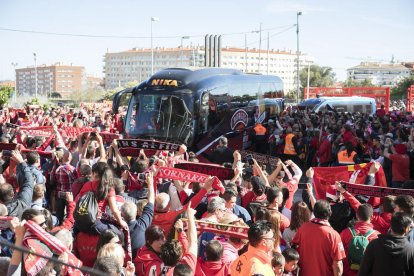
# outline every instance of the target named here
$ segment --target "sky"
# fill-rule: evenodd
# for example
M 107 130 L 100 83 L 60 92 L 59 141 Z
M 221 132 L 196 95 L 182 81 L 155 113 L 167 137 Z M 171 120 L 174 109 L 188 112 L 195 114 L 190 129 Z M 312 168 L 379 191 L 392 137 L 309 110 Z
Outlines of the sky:
M 299 31 L 300 51 L 314 57 L 317 65 L 333 67 L 339 81 L 346 79 L 346 69 L 356 65 L 363 61 L 374 61 L 389 62 L 394 55 L 394 61 L 414 61 L 414 0 L 408 0 L 362 0 L 335 1 L 329 0 L 254 0 L 178 0 L 174 1 L 160 0 L 145 1 L 135 0 L 69 0 L 0 0 L 0 80 L 13 80 L 15 75 L 12 63 L 18 63 L 17 68 L 23 68 L 34 65 L 33 52 L 37 57 L 37 63 L 50 65 L 56 62 L 84 66 L 88 75 L 103 77 L 103 57 L 106 52 L 118 52 L 137 47 L 150 47 L 151 25 L 151 17 L 156 17 L 160 20 L 153 23 L 153 47 L 178 47 L 181 43 L 181 37 L 186 36 L 191 38 L 183 40 L 184 45 L 204 45 L 204 34 L 222 34 L 222 42 L 223 46 L 244 48 L 246 35 L 248 48 L 259 48 L 259 34 L 254 32 L 262 28 L 262 49 L 266 49 L 268 32 L 270 49 L 291 50 L 295 53 L 297 42 L 296 29 L 297 11 L 304 13 L 299 18 Z

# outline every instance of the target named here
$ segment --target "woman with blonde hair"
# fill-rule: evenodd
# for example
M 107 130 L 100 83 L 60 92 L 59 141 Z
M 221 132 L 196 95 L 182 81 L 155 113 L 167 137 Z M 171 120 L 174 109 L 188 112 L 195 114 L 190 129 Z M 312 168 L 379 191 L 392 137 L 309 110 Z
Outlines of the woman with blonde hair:
M 274 238 L 274 247 L 273 251 L 276 252 L 281 253 L 280 245 L 281 237 L 280 225 L 281 219 L 281 213 L 276 210 L 267 210 L 267 212 L 265 214 L 265 220 L 269 221 L 272 225 L 273 226 Z

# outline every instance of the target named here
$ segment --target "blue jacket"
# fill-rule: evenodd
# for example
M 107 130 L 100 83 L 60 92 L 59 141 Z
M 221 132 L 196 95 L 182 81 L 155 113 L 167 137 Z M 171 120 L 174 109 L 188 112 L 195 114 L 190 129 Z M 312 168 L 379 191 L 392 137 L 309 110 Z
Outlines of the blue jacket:
M 128 223 L 131 240 L 132 259 L 135 260 L 137 252 L 141 247 L 145 245 L 145 232 L 147 228 L 151 225 L 154 212 L 154 205 L 151 203 L 147 203 L 144 208 L 142 214 L 139 218 Z
M 239 205 L 235 205 L 233 208 L 233 213 L 240 218 L 243 219 L 244 222 L 250 226 L 252 223 L 251 217 L 247 210 L 243 207 Z
M 8 210 L 8 215 L 18 217 L 20 218 L 22 214 L 26 209 L 30 208 L 32 200 L 33 193 L 34 181 L 32 173 L 29 166 L 25 163 L 19 163 L 16 168 L 16 176 L 18 173 L 22 175 L 22 181 L 23 182 L 19 183 L 20 187 L 19 192 L 11 201 L 4 203 Z

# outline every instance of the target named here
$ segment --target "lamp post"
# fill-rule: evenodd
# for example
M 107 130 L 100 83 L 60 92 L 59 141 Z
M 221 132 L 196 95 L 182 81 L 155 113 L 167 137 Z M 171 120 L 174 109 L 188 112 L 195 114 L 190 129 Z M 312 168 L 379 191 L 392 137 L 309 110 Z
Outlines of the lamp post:
M 299 47 L 299 16 L 302 15 L 302 12 L 298 11 L 300 12 L 297 12 L 297 22 L 296 26 L 297 26 L 296 32 L 297 36 L 297 93 L 296 102 L 299 103 L 300 86 L 299 79 L 299 60 L 300 56 Z
M 37 58 L 36 53 L 33 53 L 34 59 L 35 79 L 35 96 L 37 100 L 38 87 L 37 74 L 37 63 L 36 65 Z
M 153 40 L 153 22 L 155 21 L 159 21 L 159 18 L 155 17 L 151 17 L 151 75 L 153 75 L 154 67 L 154 57 Z
M 18 63 L 14 62 L 13 62 L 10 64 L 14 67 L 15 75 L 15 84 L 14 99 L 14 103 L 16 103 L 17 99 L 17 75 L 16 68 L 18 65 Z
M 190 37 L 188 36 L 182 36 L 181 39 L 180 54 L 180 65 L 182 68 L 183 64 L 183 40 L 186 39 L 190 39 Z

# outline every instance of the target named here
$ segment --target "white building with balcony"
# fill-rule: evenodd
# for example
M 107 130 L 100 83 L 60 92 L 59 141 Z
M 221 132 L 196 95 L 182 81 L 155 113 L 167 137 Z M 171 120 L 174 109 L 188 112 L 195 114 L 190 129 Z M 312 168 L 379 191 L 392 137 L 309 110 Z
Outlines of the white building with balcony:
M 225 47 L 221 49 L 220 67 L 238 69 L 247 73 L 259 73 L 279 76 L 284 82 L 284 90 L 287 92 L 296 88 L 296 63 L 297 57 L 296 53 L 290 51 L 270 50 L 266 50 L 250 49 Z M 151 49 L 147 48 L 134 48 L 130 50 L 113 53 L 106 53 L 104 57 L 105 89 L 112 89 L 126 85 L 127 83 L 136 81 L 141 82 L 151 76 Z M 197 68 L 204 67 L 204 47 L 194 46 L 195 47 L 161 48 L 154 48 L 154 72 L 167 68 L 181 67 L 188 68 Z M 300 69 L 307 68 L 307 66 L 314 63 L 314 58 L 307 55 L 301 54 L 299 59 L 300 63 Z
M 368 62 L 362 62 L 360 65 L 347 69 L 347 75 L 348 79 L 362 81 L 366 79 L 370 79 L 374 85 L 381 86 L 392 86 L 402 79 L 410 76 L 410 69 L 401 64 L 388 64 Z

